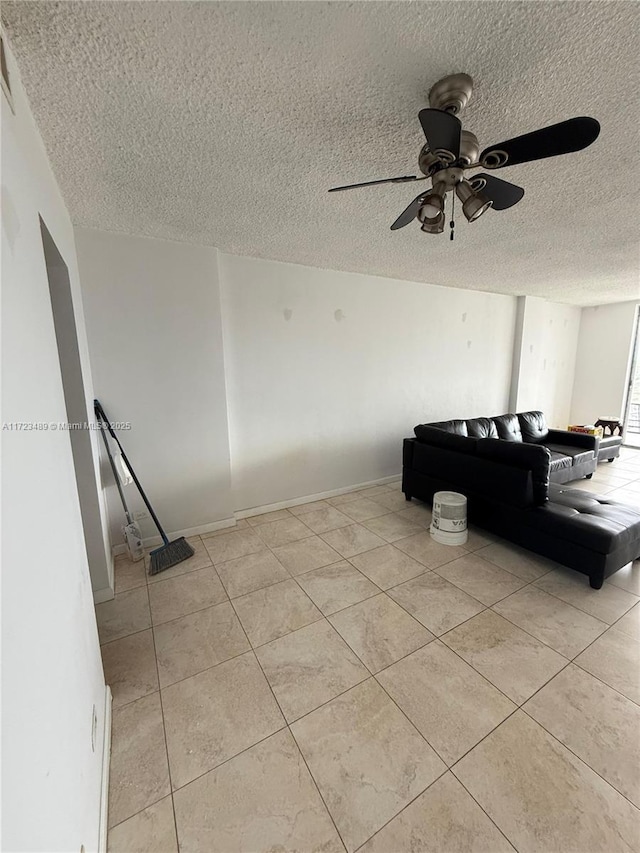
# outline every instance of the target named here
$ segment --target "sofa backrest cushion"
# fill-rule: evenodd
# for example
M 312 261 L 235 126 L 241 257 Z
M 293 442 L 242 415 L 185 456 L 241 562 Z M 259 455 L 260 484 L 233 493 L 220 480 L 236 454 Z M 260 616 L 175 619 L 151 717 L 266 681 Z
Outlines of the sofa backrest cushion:
M 549 432 L 543 411 L 530 411 L 517 414 L 523 441 L 529 443 L 543 443 L 547 437 Z
M 499 439 L 515 442 L 522 442 L 523 439 L 517 414 L 508 413 L 494 417 L 492 419 L 496 427 Z
M 533 500 L 536 505 L 542 505 L 548 498 L 549 480 L 551 457 L 549 450 L 542 445 L 525 444 L 520 442 L 512 441 L 508 442 L 500 439 L 486 439 L 477 441 L 477 456 L 530 471 L 532 475 L 533 493 Z
M 470 508 L 477 499 L 491 501 L 497 504 L 507 504 L 511 507 L 533 508 L 539 504 L 539 499 L 534 499 L 533 477 L 530 470 L 516 466 L 507 461 L 503 462 L 473 454 L 463 454 L 452 448 L 438 447 L 415 439 L 411 463 L 412 476 L 418 478 L 427 490 L 432 487 L 436 490 L 452 490 L 468 496 Z M 465 439 L 478 445 L 490 440 Z
M 442 422 L 437 422 L 426 424 L 426 426 L 437 428 L 448 433 L 464 436 L 468 436 L 467 425 L 467 421 L 460 419 L 451 420 Z
M 414 428 L 414 432 L 418 441 L 438 447 L 451 449 L 463 453 L 471 454 L 475 453 L 477 442 L 475 439 L 453 432 L 448 432 L 436 426 L 426 424 L 424 425 L 418 425 Z
M 493 438 L 497 439 L 499 436 L 495 423 L 492 419 L 483 417 L 467 420 L 466 422 L 468 435 L 475 438 Z

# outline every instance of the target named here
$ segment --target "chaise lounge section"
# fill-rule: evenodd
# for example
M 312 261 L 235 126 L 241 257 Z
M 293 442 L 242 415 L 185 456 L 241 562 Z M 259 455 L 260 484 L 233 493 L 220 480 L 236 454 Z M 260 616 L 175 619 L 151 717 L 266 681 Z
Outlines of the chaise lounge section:
M 633 508 L 590 493 L 564 487 L 565 477 L 590 476 L 596 464 L 596 437 L 547 429 L 541 411 L 470 420 L 417 425 L 414 438 L 405 439 L 403 450 L 403 491 L 408 501 L 415 497 L 431 504 L 435 491 L 452 490 L 467 495 L 469 521 L 528 549 L 588 575 L 592 588 L 599 589 L 607 576 L 640 556 L 640 512 Z M 545 443 L 523 440 L 534 437 L 544 433 Z M 557 465 L 558 454 L 569 460 Z M 498 437 L 493 437 L 493 429 L 488 422 L 493 422 Z M 522 437 L 503 438 L 505 434 Z
M 597 448 L 597 462 L 605 461 L 605 460 L 611 463 L 619 456 L 622 443 L 622 436 L 610 435 L 612 436 L 605 436 L 599 440 Z

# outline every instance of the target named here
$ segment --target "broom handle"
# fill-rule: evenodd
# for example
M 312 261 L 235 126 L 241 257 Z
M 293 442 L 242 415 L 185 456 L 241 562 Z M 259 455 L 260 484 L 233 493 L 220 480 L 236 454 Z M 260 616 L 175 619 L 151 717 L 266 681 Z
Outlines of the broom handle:
M 128 508 L 121 483 L 118 474 L 109 446 L 104 427 L 104 421 L 100 415 L 96 412 L 97 418 L 108 458 L 117 487 L 119 494 L 125 513 L 128 524 L 132 524 L 132 517 Z
M 158 519 L 147 497 L 123 448 L 108 419 L 106 414 L 99 401 L 95 398 L 94 403 L 94 410 L 106 425 L 110 434 L 115 441 L 130 472 L 137 488 L 162 538 L 165 545 L 169 545 L 169 540 Z

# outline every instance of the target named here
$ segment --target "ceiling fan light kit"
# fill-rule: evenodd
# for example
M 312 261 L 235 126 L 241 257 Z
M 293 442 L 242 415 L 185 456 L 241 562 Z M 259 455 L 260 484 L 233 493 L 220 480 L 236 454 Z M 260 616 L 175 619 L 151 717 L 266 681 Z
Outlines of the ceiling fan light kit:
M 475 222 L 488 208 L 492 206 L 493 202 L 480 193 L 475 192 L 468 180 L 462 179 L 455 187 L 455 192 L 462 204 L 463 213 L 469 222 Z
M 444 211 L 444 203 L 447 187 L 444 182 L 434 182 L 432 190 L 424 199 L 418 212 L 418 219 L 422 222 L 438 219 Z
M 445 222 L 445 215 L 442 211 L 438 216 L 432 219 L 422 219 L 421 230 L 426 233 L 436 234 L 444 232 Z M 418 216 L 419 220 L 420 216 Z
M 420 111 L 418 117 L 427 141 L 419 151 L 418 164 L 421 175 L 406 176 L 335 187 L 328 191 L 333 192 L 389 183 L 400 183 L 432 179 L 432 187 L 415 198 L 390 227 L 397 231 L 417 218 L 424 233 L 443 233 L 445 220 L 444 207 L 447 192 L 455 193 L 462 203 L 463 213 L 468 222 L 474 222 L 490 208 L 501 212 L 517 204 L 524 197 L 524 188 L 484 173 L 465 178 L 465 171 L 480 168 L 491 170 L 583 150 L 597 140 L 600 130 L 599 122 L 589 117 L 576 117 L 486 148 L 481 153 L 477 137 L 470 131 L 464 130 L 458 117 L 470 101 L 473 89 L 473 80 L 469 75 L 460 73 L 447 76 L 436 83 L 429 92 L 429 107 Z M 451 223 L 453 237 L 453 219 Z

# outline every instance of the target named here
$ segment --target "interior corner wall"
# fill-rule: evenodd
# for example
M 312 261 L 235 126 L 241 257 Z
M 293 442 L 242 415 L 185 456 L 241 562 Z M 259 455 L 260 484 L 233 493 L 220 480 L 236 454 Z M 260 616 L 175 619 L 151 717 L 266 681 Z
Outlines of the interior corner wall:
M 526 296 L 518 296 L 517 298 L 513 353 L 512 369 L 509 398 L 509 412 L 518 412 L 518 397 L 520 378 L 520 374 L 523 357 L 522 349 L 523 345 L 523 336 L 526 307 Z
M 54 853 L 99 849 L 101 780 L 106 697 L 87 558 L 69 432 L 36 426 L 32 429 L 2 429 L 2 849 L 9 851 L 50 851 Z M 2 416 L 3 423 L 59 424 L 67 419 L 39 218 L 43 219 L 69 269 L 72 291 L 77 295 L 78 277 L 72 226 L 26 100 L 12 54 L 6 50 L 15 114 L 1 93 L 2 109 Z M 83 359 L 81 310 L 77 315 L 80 355 Z M 97 716 L 95 736 L 92 740 L 93 712 Z
M 583 308 L 580 327 L 575 376 L 571 407 L 571 421 L 575 423 L 592 423 L 602 416 L 623 417 L 630 364 L 636 314 L 640 300 Z
M 501 413 L 507 408 L 511 375 L 516 298 L 308 267 L 219 253 L 219 263 L 222 294 L 232 476 L 235 507 L 239 510 L 312 495 L 401 473 L 402 441 L 417 423 L 455 417 L 469 417 Z
M 231 492 L 226 396 L 216 249 L 79 228 L 75 231 L 95 391 L 111 420 L 131 423 L 131 429 L 119 431 L 119 437 L 165 529 L 172 534 L 197 533 L 233 516 Z M 114 484 L 108 490 L 112 544 L 121 544 L 124 515 Z M 133 484 L 125 488 L 131 511 L 146 512 Z M 158 536 L 149 516 L 139 522 L 145 539 Z M 104 482 L 114 482 L 107 469 Z
M 512 386 L 511 408 L 515 411 L 541 410 L 545 413 L 548 424 L 555 428 L 566 429 L 569 422 L 581 312 L 579 307 L 551 302 L 535 297 L 519 297 L 522 314 L 519 359 L 514 359 L 514 366 L 518 376 L 514 395 Z

